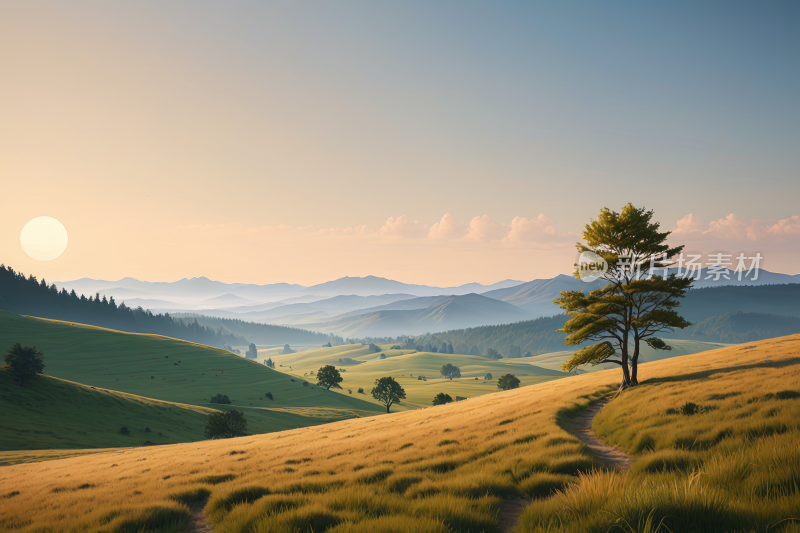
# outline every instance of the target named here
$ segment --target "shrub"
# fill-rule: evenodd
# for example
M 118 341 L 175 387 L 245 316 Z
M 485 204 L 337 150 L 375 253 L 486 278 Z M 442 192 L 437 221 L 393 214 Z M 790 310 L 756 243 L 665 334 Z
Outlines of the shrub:
M 231 402 L 227 395 L 219 394 L 216 395 L 212 397 L 211 398 L 210 403 L 226 404 L 230 404 Z
M 498 383 L 498 388 L 504 390 L 509 390 L 513 389 L 518 388 L 520 384 L 520 380 L 515 376 L 511 374 L 505 374 L 499 378 Z
M 302 385 L 303 387 L 307 387 L 309 386 L 309 382 L 307 381 L 303 381 Z
M 236 410 L 217 412 L 210 414 L 207 419 L 205 429 L 205 435 L 209 438 L 231 438 L 246 435 L 247 427 L 247 422 L 244 414 Z
M 274 400 L 274 398 L 271 392 L 267 392 L 264 396 L 271 400 Z
M 780 400 L 793 399 L 800 398 L 800 392 L 791 390 L 778 391 L 780 392 L 775 393 L 775 398 Z
M 365 392 L 363 388 L 358 388 L 357 392 L 361 394 L 364 394 Z
M 432 403 L 434 406 L 447 404 L 452 402 L 454 400 L 448 394 L 442 393 L 438 393 L 434 398 Z
M 129 435 L 130 433 L 129 429 L 126 427 L 121 427 L 119 431 L 120 434 L 125 435 Z

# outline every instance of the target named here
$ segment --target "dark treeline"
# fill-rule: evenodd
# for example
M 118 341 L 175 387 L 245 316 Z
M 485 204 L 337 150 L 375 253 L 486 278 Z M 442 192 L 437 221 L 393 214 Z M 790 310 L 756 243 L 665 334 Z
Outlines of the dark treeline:
M 200 324 L 205 326 L 224 330 L 231 333 L 245 337 L 251 342 L 261 345 L 306 344 L 324 344 L 330 342 L 332 346 L 344 345 L 344 338 L 330 334 L 320 333 L 292 327 L 249 322 L 238 319 L 212 317 L 190 313 L 173 314 L 174 318 L 190 323 L 195 321 Z
M 680 332 L 670 335 L 679 338 L 734 344 L 750 342 L 800 333 L 800 321 L 798 317 L 737 311 L 722 315 L 707 318 Z
M 483 326 L 422 335 L 379 338 L 347 339 L 352 343 L 398 344 L 404 348 L 430 352 L 467 354 L 491 357 L 513 358 L 565 350 L 564 339 L 566 334 L 556 331 L 563 327 L 568 317 L 565 314 L 508 324 Z
M 222 330 L 204 326 L 193 321 L 182 322 L 173 318 L 168 314 L 155 314 L 141 308 L 132 309 L 123 304 L 117 305 L 113 297 L 107 298 L 98 294 L 94 297 L 78 296 L 74 291 L 68 292 L 64 289 L 59 290 L 54 284 L 48 285 L 44 278 L 40 281 L 32 275 L 28 277 L 0 264 L 0 308 L 17 313 L 45 318 L 70 321 L 114 329 L 128 332 L 158 334 L 222 348 L 225 343 L 232 345 L 247 345 L 247 340 L 242 337 Z

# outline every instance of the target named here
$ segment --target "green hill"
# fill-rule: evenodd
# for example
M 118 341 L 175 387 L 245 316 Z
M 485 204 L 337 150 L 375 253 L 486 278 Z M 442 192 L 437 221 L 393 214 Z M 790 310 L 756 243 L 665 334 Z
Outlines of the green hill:
M 407 397 L 402 406 L 430 406 L 433 398 L 438 392 L 445 392 L 454 398 L 458 396 L 469 398 L 498 391 L 497 380 L 501 375 L 509 373 L 516 375 L 524 386 L 560 378 L 569 375 L 557 370 L 541 368 L 519 359 L 494 360 L 483 357 L 470 355 L 420 352 L 410 350 L 391 350 L 389 345 L 382 346 L 383 351 L 378 353 L 360 344 L 325 348 L 285 355 L 271 355 L 273 361 L 286 367 L 291 365 L 294 372 L 308 375 L 304 377 L 313 383 L 314 377 L 309 374 L 330 363 L 340 369 L 344 380 L 341 384 L 345 390 L 351 389 L 356 397 L 358 388 L 364 388 L 367 396 L 377 378 L 388 376 L 395 378 L 405 390 Z M 442 366 L 449 363 L 460 367 L 462 377 L 451 380 L 443 378 L 439 372 Z M 492 373 L 492 380 L 484 380 L 487 373 Z M 419 379 L 419 375 L 425 375 L 425 381 Z M 384 359 L 379 358 L 381 354 L 386 355 Z
M 122 447 L 143 445 L 148 441 L 159 444 L 204 440 L 203 429 L 206 416 L 213 411 L 207 408 L 161 401 L 125 393 L 101 389 L 48 376 L 44 376 L 28 381 L 24 387 L 13 381 L 6 371 L 0 367 L 0 404 L 3 415 L 0 424 L 0 450 L 15 450 Z M 127 427 L 129 434 L 120 433 L 121 427 Z
M 170 402 L 217 409 L 235 408 L 244 411 L 248 419 L 250 432 L 259 433 L 288 429 L 381 412 L 377 403 L 302 385 L 303 380 L 274 370 L 221 349 L 156 335 L 128 333 L 80 324 L 23 316 L 0 310 L 0 351 L 4 352 L 16 342 L 37 346 L 45 355 L 45 374 L 87 385 Z M 210 403 L 210 398 L 217 394 L 225 394 L 234 402 L 229 406 Z M 273 393 L 273 402 L 264 396 L 268 392 Z

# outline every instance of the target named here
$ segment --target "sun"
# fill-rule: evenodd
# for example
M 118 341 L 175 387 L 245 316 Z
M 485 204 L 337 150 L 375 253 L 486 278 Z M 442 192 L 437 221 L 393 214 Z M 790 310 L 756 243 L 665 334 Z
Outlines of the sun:
M 44 216 L 31 219 L 23 228 L 20 235 L 20 241 L 23 248 L 30 257 L 42 261 L 49 261 L 57 258 L 64 252 L 68 243 L 68 233 L 63 224 L 55 218 Z

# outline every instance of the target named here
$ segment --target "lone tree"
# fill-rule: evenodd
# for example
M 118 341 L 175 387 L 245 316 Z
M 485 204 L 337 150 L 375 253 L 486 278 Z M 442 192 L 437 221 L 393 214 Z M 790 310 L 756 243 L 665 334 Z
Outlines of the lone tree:
M 434 398 L 432 403 L 434 406 L 447 404 L 453 401 L 452 397 L 447 394 L 443 393 L 438 393 Z
M 406 398 L 405 391 L 396 380 L 391 377 L 381 377 L 383 378 L 376 379 L 374 387 L 371 392 L 372 396 L 383 404 L 385 405 L 388 414 L 392 404 Z
M 318 370 L 317 375 L 317 379 L 319 386 L 325 387 L 329 391 L 331 387 L 340 389 L 343 388 L 339 385 L 343 380 L 339 372 L 333 365 L 326 365 Z
M 37 374 L 41 374 L 45 366 L 43 362 L 43 353 L 34 346 L 27 346 L 23 347 L 20 343 L 16 343 L 7 352 L 4 357 L 7 369 L 12 378 L 19 381 L 20 385 L 24 386 L 25 381 L 35 377 Z
M 454 378 L 458 378 L 462 376 L 461 375 L 460 368 L 449 363 L 442 366 L 440 373 L 442 376 L 451 380 Z
M 210 403 L 226 404 L 230 404 L 231 402 L 227 395 L 219 394 L 218 394 L 210 398 Z
M 655 335 L 687 327 L 692 325 L 675 311 L 691 284 L 693 279 L 678 277 L 675 273 L 667 274 L 667 267 L 675 264 L 674 258 L 681 253 L 683 246 L 672 247 L 665 242 L 670 232 L 659 232 L 660 224 L 652 221 L 653 213 L 628 203 L 619 214 L 604 207 L 597 219 L 586 225 L 582 235 L 586 244 L 577 243 L 577 247 L 583 256 L 593 257 L 603 268 L 592 271 L 592 278 L 600 280 L 604 285 L 586 295 L 581 291 L 562 292 L 554 302 L 562 307 L 572 317 L 560 331 L 567 333 L 565 343 L 572 346 L 588 342 L 595 343 L 577 350 L 562 367 L 566 372 L 586 364 L 614 363 L 621 366 L 623 375 L 621 388 L 638 385 L 638 365 L 643 342 L 655 350 L 671 350 L 671 346 Z M 581 266 L 576 264 L 575 277 L 582 278 Z
M 208 416 L 205 428 L 205 435 L 209 438 L 229 438 L 241 436 L 245 436 L 247 429 L 247 422 L 243 413 L 236 410 L 229 410 L 231 411 L 217 412 L 213 413 Z
M 504 390 L 509 390 L 519 388 L 520 380 L 515 376 L 511 374 L 505 374 L 498 379 L 498 388 Z
M 491 373 L 487 373 L 484 378 L 485 380 L 490 381 L 494 378 L 493 377 Z

